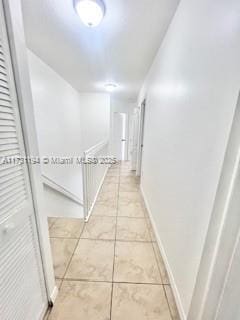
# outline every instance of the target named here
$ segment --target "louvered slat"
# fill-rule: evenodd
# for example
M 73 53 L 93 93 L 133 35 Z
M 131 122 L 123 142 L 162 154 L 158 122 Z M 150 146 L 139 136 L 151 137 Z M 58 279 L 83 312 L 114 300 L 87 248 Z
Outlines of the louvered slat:
M 9 150 L 0 152 L 0 159 L 3 158 L 9 158 L 19 156 L 20 158 L 20 150 L 18 149 L 12 149 L 14 150 Z
M 13 121 L 12 119 L 10 120 L 6 119 L 2 120 L 0 118 L 0 127 L 6 127 L 7 126 L 11 127 L 15 127 L 14 119 Z
M 34 236 L 30 219 L 24 218 L 25 222 L 18 226 L 14 233 L 12 234 L 11 241 L 1 244 L 0 257 L 1 265 L 0 263 L 1 287 L 0 285 L 1 307 L 0 314 L 4 315 L 4 320 L 19 320 L 36 319 L 35 314 L 36 310 L 38 310 L 42 303 L 41 291 L 39 289 L 41 286 L 39 272 L 39 268 L 37 264 L 36 249 L 34 245 Z
M 15 169 L 10 171 L 11 170 L 6 170 L 6 172 L 2 171 L 1 173 L 0 180 L 0 184 L 4 183 L 10 180 L 10 179 L 14 179 L 16 177 L 21 176 L 19 175 L 23 176 L 23 171 L 20 165 L 18 169 L 18 165 Z
M 7 132 L 2 131 L 0 135 L 0 140 L 2 140 L 8 138 L 15 138 L 17 137 L 16 132 L 17 131 Z
M 5 190 L 5 188 L 9 187 L 10 186 L 14 186 L 16 184 L 21 183 L 19 182 L 24 183 L 23 177 L 20 173 L 19 175 L 17 175 L 11 178 L 0 184 L 0 191 Z
M 18 141 L 16 137 L 11 137 L 13 138 L 9 137 L 11 138 L 4 138 L 0 139 L 0 145 L 4 145 L 12 143 L 14 144 L 18 143 Z
M 16 128 L 9 126 L 5 126 L 7 127 L 4 126 L 2 127 L 0 127 L 0 136 L 1 134 L 1 133 L 12 132 L 16 133 L 14 132 L 16 132 Z
M 1 201 L 0 206 L 0 210 L 3 210 L 4 213 L 5 209 L 15 203 L 20 199 L 24 199 L 26 198 L 25 196 L 26 194 L 24 189 L 23 191 L 18 194 L 11 195 L 10 193 L 9 195 L 2 197 L 5 199 Z
M 23 190 L 24 190 L 24 185 L 23 181 L 19 181 L 19 182 L 13 185 L 11 185 L 4 189 L 5 190 L 0 190 L 0 197 L 8 196 L 9 195 L 13 193 L 17 193 Z
M 11 102 L 10 96 L 9 95 L 4 93 L 0 91 L 0 101 L 3 100 L 1 101 L 6 101 Z
M 0 93 L 4 94 L 5 95 L 10 96 L 9 88 L 5 86 L 1 85 L 0 86 Z
M 17 165 L 9 165 L 11 164 L 5 166 L 1 166 L 0 175 L 0 182 L 3 182 L 4 177 L 9 176 L 11 174 L 17 174 L 19 172 L 23 172 L 22 167 L 16 164 Z
M 0 3 L 0 283 L 0 320 L 38 320 L 46 309 L 47 303 L 46 290 L 44 282 L 40 251 L 33 206 L 30 191 L 30 186 L 28 180 L 26 164 L 22 164 L 16 160 L 20 155 L 24 156 L 24 142 L 22 138 L 20 121 L 15 89 L 15 85 L 11 68 L 11 59 L 8 46 L 8 42 L 1 2 Z M 1 41 L 3 36 L 4 42 Z
M 0 106 L 3 107 L 11 109 L 11 112 L 9 113 L 13 113 L 13 108 L 11 102 L 11 101 L 0 100 Z
M 9 87 L 8 82 L 1 79 L 0 80 L 0 87 L 1 87 L 5 88 L 9 90 Z

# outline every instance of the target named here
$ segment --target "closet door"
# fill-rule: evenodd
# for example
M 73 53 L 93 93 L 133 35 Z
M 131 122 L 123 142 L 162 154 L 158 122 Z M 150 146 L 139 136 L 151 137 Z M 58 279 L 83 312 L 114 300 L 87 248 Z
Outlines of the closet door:
M 42 316 L 47 307 L 47 298 L 37 230 L 32 198 L 27 164 L 20 161 L 16 161 L 16 157 L 25 157 L 24 143 L 14 80 L 5 22 L 3 12 L 2 1 L 0 0 L 0 320 L 39 320 Z

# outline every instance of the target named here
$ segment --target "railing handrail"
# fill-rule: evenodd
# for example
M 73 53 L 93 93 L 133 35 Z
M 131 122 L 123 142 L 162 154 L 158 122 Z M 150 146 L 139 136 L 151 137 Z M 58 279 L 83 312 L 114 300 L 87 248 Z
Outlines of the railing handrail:
M 102 172 L 98 170 L 99 166 L 97 165 L 93 166 L 87 162 L 82 164 L 83 176 L 83 183 L 84 213 L 85 221 L 87 222 L 91 214 L 98 195 L 104 179 L 106 174 L 106 167 Z M 107 154 L 103 154 L 100 156 L 101 151 L 107 152 L 109 144 L 109 140 L 104 140 L 99 143 L 93 146 L 87 150 L 83 153 L 84 158 L 86 159 L 90 157 L 96 157 L 107 156 Z M 92 187 L 96 185 L 96 188 Z M 105 147 L 107 149 L 104 151 Z M 96 170 L 98 171 L 96 175 Z M 99 175 L 100 172 L 100 177 Z
M 107 145 L 109 144 L 109 140 L 105 139 L 107 140 L 104 140 L 91 147 L 85 151 L 84 152 L 84 156 L 87 156 L 94 153 L 97 153 L 97 151 L 101 150 L 103 146 Z
M 61 186 L 61 185 L 50 178 L 43 174 L 42 173 L 43 183 L 52 189 L 65 196 L 78 204 L 82 206 L 84 205 L 82 199 L 81 199 L 70 191 L 66 189 L 67 188 Z

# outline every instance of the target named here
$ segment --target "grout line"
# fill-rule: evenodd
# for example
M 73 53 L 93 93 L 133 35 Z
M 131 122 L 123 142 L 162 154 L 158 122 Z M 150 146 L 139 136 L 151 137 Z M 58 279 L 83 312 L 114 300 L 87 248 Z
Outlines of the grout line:
M 64 281 L 92 282 L 95 283 L 107 283 L 111 284 L 110 313 L 110 320 L 112 319 L 113 297 L 114 284 L 144 285 L 161 286 L 163 287 L 164 293 L 167 300 L 169 310 L 172 320 L 173 318 L 166 290 L 167 286 L 172 287 L 168 284 L 164 284 L 160 268 L 157 257 L 157 254 L 154 249 L 154 245 L 155 241 L 151 238 L 150 230 L 151 226 L 146 222 L 151 241 L 130 240 L 118 239 L 117 238 L 118 218 L 140 219 L 144 220 L 149 219 L 148 212 L 146 211 L 142 202 L 143 201 L 139 202 L 144 211 L 144 217 L 137 217 L 119 216 L 120 198 L 121 192 L 129 193 L 133 192 L 138 194 L 141 190 L 131 191 L 121 191 L 121 180 L 123 176 L 125 178 L 129 176 L 121 175 L 122 164 L 115 170 L 118 171 L 118 176 L 113 176 L 114 177 L 118 177 L 116 184 L 118 185 L 115 197 L 117 197 L 116 202 L 116 215 L 112 216 L 99 215 L 95 215 L 95 217 L 102 217 L 115 218 L 116 222 L 115 227 L 115 235 L 114 239 L 101 239 L 85 238 L 81 238 L 86 227 L 86 222 L 84 225 L 79 236 L 75 238 L 57 237 L 52 237 L 50 238 L 73 239 L 78 240 L 76 244 L 66 268 L 65 272 L 62 278 L 55 278 L 61 282 L 59 289 L 60 290 Z M 116 247 L 118 242 L 121 243 L 147 243 L 152 244 L 151 248 L 152 247 L 160 276 L 161 283 L 151 283 L 145 282 L 141 283 L 137 282 L 119 281 L 114 281 L 114 277 L 116 257 Z M 112 280 L 107 281 L 101 280 L 79 279 L 65 278 L 74 255 L 79 244 L 80 240 L 105 241 L 114 242 L 113 262 L 112 271 Z M 125 182 L 126 185 L 132 182 Z M 51 225 L 52 227 L 55 222 Z M 111 176 L 106 176 L 106 178 Z
M 79 238 L 74 238 L 58 237 L 49 237 L 52 239 L 58 239 L 75 240 L 83 240 L 96 241 L 115 242 L 132 243 L 155 243 L 155 241 L 151 240 L 148 241 L 144 240 L 145 241 L 137 240 L 127 240 L 114 238 L 112 239 L 106 239 L 90 238 L 81 237 Z M 117 223 L 116 226 L 117 228 Z
M 113 261 L 112 278 L 112 287 L 111 294 L 110 311 L 110 320 L 112 319 L 112 315 L 113 299 L 114 281 L 115 262 L 116 251 L 116 247 L 117 229 L 117 221 L 119 206 L 119 197 L 120 179 L 120 166 L 119 168 L 118 184 L 118 188 L 116 196 L 117 196 L 117 204 L 116 219 L 115 232 L 114 249 Z
M 57 280 L 65 281 L 84 282 L 101 283 L 118 284 L 142 285 L 146 285 L 161 286 L 161 287 L 168 286 L 161 283 L 154 283 L 146 282 L 142 282 L 118 281 L 113 281 L 113 282 L 109 280 L 100 280 L 88 279 L 84 279 L 66 278 L 57 278 Z
M 68 263 L 64 274 L 62 279 L 64 280 L 70 265 L 70 263 L 71 263 L 76 250 L 81 239 L 81 236 L 85 227 L 85 223 L 84 226 L 84 228 L 83 226 L 79 239 L 78 237 L 78 241 L 77 241 L 74 249 L 70 258 L 69 263 Z

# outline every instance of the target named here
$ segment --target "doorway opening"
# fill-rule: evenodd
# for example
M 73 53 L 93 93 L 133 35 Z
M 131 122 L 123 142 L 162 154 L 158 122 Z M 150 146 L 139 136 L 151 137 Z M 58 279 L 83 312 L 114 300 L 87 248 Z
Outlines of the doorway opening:
M 120 161 L 127 161 L 128 159 L 128 115 L 127 113 L 119 112 L 115 112 L 113 116 L 113 153 L 116 158 Z

